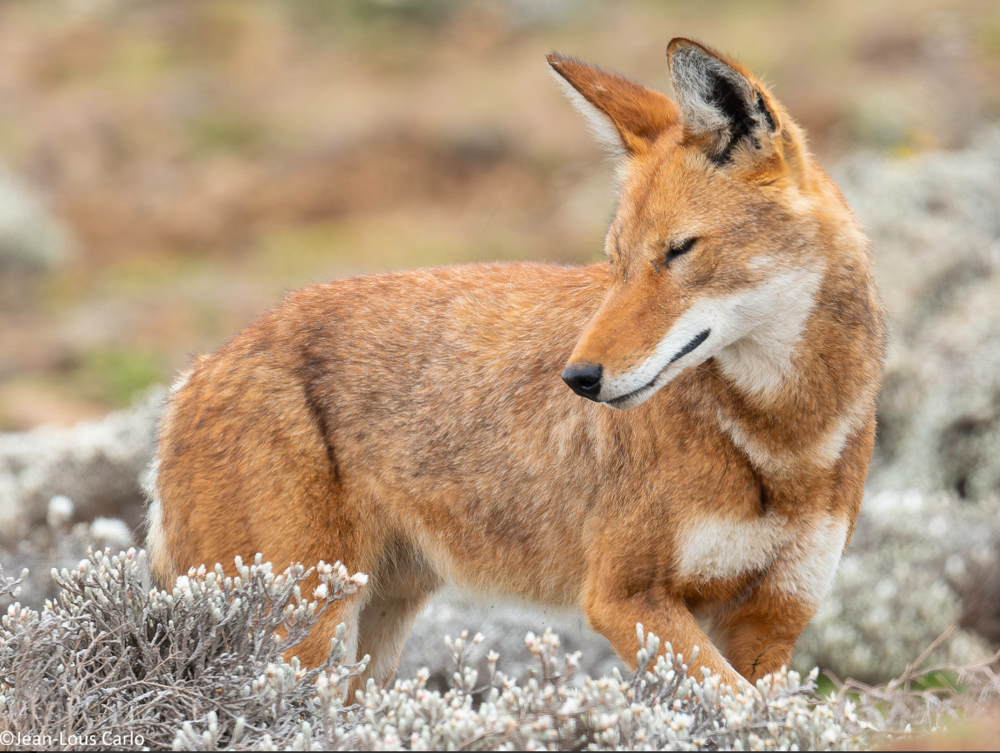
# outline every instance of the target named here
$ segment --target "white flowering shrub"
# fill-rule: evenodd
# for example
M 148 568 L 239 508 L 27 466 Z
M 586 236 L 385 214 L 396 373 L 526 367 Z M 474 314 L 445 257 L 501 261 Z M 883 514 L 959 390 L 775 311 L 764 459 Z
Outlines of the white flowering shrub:
M 528 603 L 508 597 L 496 597 L 464 592 L 456 588 L 446 588 L 434 597 L 417 620 L 405 643 L 398 671 L 399 677 L 414 677 L 421 668 L 429 669 L 428 687 L 444 692 L 450 685 L 453 672 L 451 659 L 441 652 L 441 635 L 459 635 L 463 630 L 489 635 L 491 649 L 506 657 L 518 656 L 524 649 L 524 635 L 529 632 L 541 632 L 547 625 L 558 629 L 562 651 L 572 654 L 579 651 L 585 659 L 581 669 L 593 677 L 610 676 L 614 670 L 627 671 L 608 640 L 591 629 L 584 615 L 578 610 Z M 505 669 L 516 681 L 524 683 L 529 677 L 528 665 L 509 666 Z
M 313 601 L 302 594 L 300 584 L 312 573 L 299 565 L 276 575 L 268 563 L 236 564 L 237 577 L 223 577 L 221 568 L 192 570 L 171 592 L 144 587 L 145 553 L 131 549 L 112 557 L 109 550 L 91 554 L 74 568 L 51 573 L 60 593 L 37 611 L 14 603 L 8 607 L 0 637 L 1 700 L 9 728 L 24 736 L 67 733 L 86 740 L 105 735 L 140 737 L 153 747 L 167 747 L 188 728 L 182 722 L 209 722 L 210 733 L 234 746 L 244 736 L 267 731 L 280 739 L 298 730 L 299 713 L 315 700 L 319 680 L 338 687 L 360 672 L 364 664 L 346 665 L 342 630 L 333 642 L 327 663 L 307 670 L 294 658 L 287 662 L 280 655 L 299 644 L 332 603 L 356 592 L 366 579 L 362 576 L 349 577 L 345 568 L 321 563 L 316 567 L 320 583 Z M 0 594 L 15 597 L 21 580 L 4 579 Z
M 343 627 L 332 641 L 330 658 L 322 666 L 308 669 L 286 658 L 333 602 L 356 593 L 367 581 L 337 565 L 318 565 L 320 584 L 311 601 L 300 590 L 310 572 L 299 565 L 277 575 L 268 563 L 236 564 L 237 577 L 224 578 L 221 571 L 192 570 L 169 592 L 144 586 L 145 552 L 132 549 L 113 556 L 108 551 L 93 553 L 71 570 L 52 573 L 60 594 L 37 611 L 12 602 L 3 618 L 0 634 L 0 732 L 26 741 L 60 736 L 68 749 L 93 747 L 95 740 L 116 739 L 119 746 L 184 749 L 403 750 L 471 749 L 486 750 L 582 749 L 638 750 L 859 749 L 941 725 L 970 706 L 961 699 L 993 703 L 1000 695 L 1000 681 L 986 663 L 964 673 L 967 694 L 911 692 L 907 684 L 918 675 L 879 689 L 855 684 L 824 700 L 816 697 L 815 670 L 803 681 L 798 672 L 783 672 L 758 682 L 755 689 L 722 687 L 718 676 L 688 677 L 686 660 L 637 626 L 637 673 L 594 679 L 580 672 L 580 653 L 565 654 L 554 632 L 525 637 L 530 654 L 528 679 L 521 684 L 499 670 L 499 655 L 490 651 L 480 672 L 475 662 L 483 636 L 444 639 L 453 669 L 450 690 L 429 690 L 427 669 L 384 689 L 372 683 L 345 700 L 347 685 L 364 670 L 366 660 L 346 665 Z M 0 595 L 15 599 L 21 580 L 0 576 Z
M 562 655 L 555 634 L 526 637 L 532 658 L 531 678 L 521 686 L 498 671 L 498 654 L 489 652 L 485 677 L 469 664 L 469 654 L 483 639 L 464 636 L 446 643 L 455 668 L 452 688 L 443 694 L 426 689 L 427 671 L 384 690 L 372 682 L 347 705 L 343 698 L 347 683 L 364 669 L 364 662 L 346 666 L 342 628 L 323 667 L 306 669 L 280 655 L 297 645 L 332 602 L 356 592 L 366 580 L 339 567 L 319 564 L 321 585 L 315 601 L 302 596 L 300 584 L 310 574 L 300 566 L 276 575 L 267 563 L 237 564 L 238 577 L 224 578 L 221 571 L 192 570 L 171 592 L 143 587 L 144 552 L 132 549 L 112 557 L 109 551 L 94 553 L 73 569 L 52 574 L 61 592 L 37 611 L 12 603 L 2 621 L 0 636 L 0 705 L 9 729 L 24 737 L 66 731 L 85 741 L 106 734 L 175 749 L 255 748 L 336 749 L 534 749 L 553 745 L 559 748 L 724 749 L 787 746 L 822 749 L 858 746 L 864 734 L 844 704 L 815 702 L 813 676 L 803 683 L 794 671 L 758 683 L 757 692 L 726 689 L 709 673 L 699 680 L 687 677 L 685 659 L 669 650 L 658 656 L 659 639 L 639 633 L 638 672 L 630 679 L 578 677 L 579 654 Z M 15 596 L 19 580 L 5 579 L 0 592 Z

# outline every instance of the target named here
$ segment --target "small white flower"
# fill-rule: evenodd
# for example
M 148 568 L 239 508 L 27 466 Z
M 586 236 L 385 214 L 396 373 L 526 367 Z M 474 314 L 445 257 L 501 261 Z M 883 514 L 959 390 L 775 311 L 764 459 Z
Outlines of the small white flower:
M 48 525 L 53 528 L 58 528 L 64 525 L 72 518 L 74 511 L 74 504 L 70 498 L 64 495 L 56 495 L 51 498 L 48 505 L 47 520 Z
M 115 518 L 97 517 L 90 523 L 90 535 L 98 542 L 106 542 L 121 545 L 125 545 L 131 543 L 131 530 L 122 520 Z

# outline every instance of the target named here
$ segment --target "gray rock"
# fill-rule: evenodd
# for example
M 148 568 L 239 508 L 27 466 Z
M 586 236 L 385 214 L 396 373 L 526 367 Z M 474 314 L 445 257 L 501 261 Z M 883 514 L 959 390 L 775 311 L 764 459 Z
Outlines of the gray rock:
M 48 514 L 50 500 L 57 495 L 66 495 L 75 505 L 74 520 L 90 521 L 99 516 L 121 518 L 134 528 L 142 523 L 144 500 L 139 479 L 149 464 L 155 445 L 155 435 L 159 406 L 165 391 L 159 388 L 150 392 L 130 409 L 111 413 L 102 421 L 81 423 L 71 428 L 42 427 L 26 432 L 0 434 L 0 544 L 16 541 L 27 536 L 31 529 L 44 523 Z

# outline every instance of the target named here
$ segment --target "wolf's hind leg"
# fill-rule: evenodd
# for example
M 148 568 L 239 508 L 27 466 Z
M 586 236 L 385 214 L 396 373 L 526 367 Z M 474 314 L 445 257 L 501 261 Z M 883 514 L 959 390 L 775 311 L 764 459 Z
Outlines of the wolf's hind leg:
M 368 586 L 371 591 L 371 598 L 361 612 L 358 651 L 359 658 L 367 654 L 372 658 L 364 675 L 357 683 L 357 687 L 363 687 L 369 676 L 382 686 L 393 680 L 404 644 L 417 617 L 435 591 L 441 586 L 441 580 L 412 550 L 407 547 L 393 551 L 393 556 L 382 560 Z

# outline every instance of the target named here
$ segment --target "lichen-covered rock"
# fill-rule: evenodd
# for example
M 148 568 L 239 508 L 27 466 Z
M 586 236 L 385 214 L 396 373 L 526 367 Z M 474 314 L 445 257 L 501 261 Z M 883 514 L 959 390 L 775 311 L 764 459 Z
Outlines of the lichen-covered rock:
M 159 406 L 165 391 L 161 388 L 152 391 L 129 409 L 112 413 L 101 421 L 81 423 L 71 428 L 42 427 L 26 432 L 0 434 L 0 545 L 8 545 L 24 539 L 32 528 L 45 523 L 51 498 L 61 495 L 71 498 L 75 509 L 75 520 L 90 521 L 99 516 L 119 518 L 134 528 L 141 524 L 144 500 L 139 479 L 148 467 L 154 449 Z
M 890 344 L 879 408 L 878 454 L 882 466 L 871 481 L 880 488 L 952 489 L 973 500 L 1000 490 L 1000 131 L 988 132 L 966 150 L 926 154 L 909 159 L 885 159 L 862 154 L 843 165 L 835 177 L 873 241 L 873 263 L 876 281 L 889 315 Z

